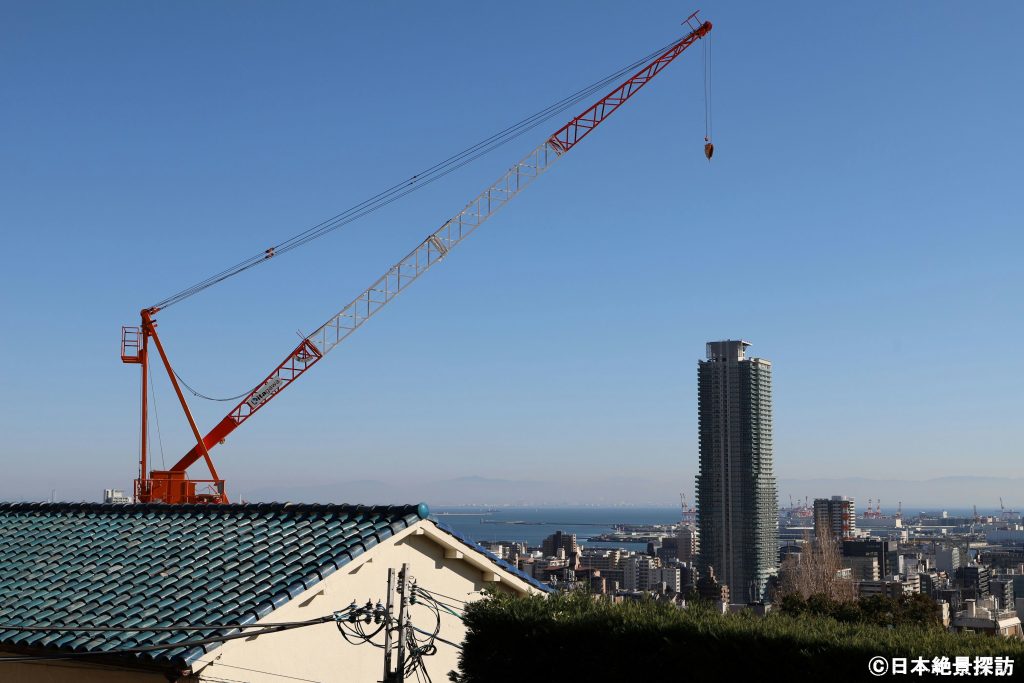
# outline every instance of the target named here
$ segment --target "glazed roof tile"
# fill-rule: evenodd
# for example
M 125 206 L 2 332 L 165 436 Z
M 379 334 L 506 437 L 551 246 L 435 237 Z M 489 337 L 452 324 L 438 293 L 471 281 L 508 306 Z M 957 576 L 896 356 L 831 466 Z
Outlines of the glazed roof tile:
M 116 505 L 81 503 L 0 504 L 0 646 L 6 649 L 109 653 L 128 647 L 167 644 L 165 649 L 122 657 L 156 665 L 187 666 L 218 644 L 186 648 L 175 643 L 215 635 L 219 632 L 134 632 L 76 633 L 3 630 L 3 626 L 172 626 L 182 624 L 245 624 L 257 621 L 385 539 L 427 517 L 427 505 L 384 506 L 280 504 L 184 505 Z

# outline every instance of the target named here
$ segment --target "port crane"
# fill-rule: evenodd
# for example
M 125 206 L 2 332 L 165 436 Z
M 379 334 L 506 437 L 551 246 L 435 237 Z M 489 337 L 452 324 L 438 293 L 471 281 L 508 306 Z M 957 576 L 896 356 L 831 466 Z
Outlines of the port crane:
M 684 21 L 689 33 L 653 58 L 615 88 L 558 129 L 443 224 L 340 311 L 299 342 L 275 368 L 242 397 L 239 403 L 204 436 L 199 430 L 157 330 L 156 316 L 163 308 L 155 305 L 141 310 L 139 326 L 123 326 L 121 338 L 121 361 L 141 365 L 141 438 L 138 479 L 134 482 L 134 499 L 139 502 L 192 503 L 228 503 L 225 482 L 216 469 L 209 452 L 312 367 L 431 267 L 442 261 L 450 251 L 547 170 L 694 43 L 708 35 L 713 25 L 698 18 L 696 11 Z M 149 355 L 154 347 L 163 365 L 195 440 L 195 445 L 169 469 L 147 471 Z M 202 459 L 209 471 L 209 479 L 190 479 L 186 470 Z M 705 154 L 710 160 L 713 147 L 706 136 Z M 276 256 L 273 247 L 263 255 L 264 260 Z
M 688 503 L 684 492 L 680 492 L 681 510 L 681 523 L 683 526 L 690 525 L 696 526 L 697 522 L 697 509 L 687 504 Z

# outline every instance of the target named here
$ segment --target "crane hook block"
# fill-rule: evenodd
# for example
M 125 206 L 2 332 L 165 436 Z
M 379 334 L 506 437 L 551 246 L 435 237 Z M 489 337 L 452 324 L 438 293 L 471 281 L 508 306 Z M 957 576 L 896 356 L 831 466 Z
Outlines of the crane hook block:
M 706 142 L 704 146 L 704 151 L 706 158 L 710 161 L 714 153 L 714 145 L 710 142 Z

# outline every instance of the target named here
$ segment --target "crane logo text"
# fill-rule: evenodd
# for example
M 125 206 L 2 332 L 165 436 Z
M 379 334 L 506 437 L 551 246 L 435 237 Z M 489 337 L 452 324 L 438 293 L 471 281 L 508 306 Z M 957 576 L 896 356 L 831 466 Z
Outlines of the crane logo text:
M 282 380 L 278 377 L 272 377 L 257 389 L 245 402 L 254 410 L 267 400 L 281 388 Z

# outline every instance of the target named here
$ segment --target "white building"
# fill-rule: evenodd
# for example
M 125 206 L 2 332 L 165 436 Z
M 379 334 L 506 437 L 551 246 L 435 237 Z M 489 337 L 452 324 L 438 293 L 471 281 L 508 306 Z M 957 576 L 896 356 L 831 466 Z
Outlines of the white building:
M 682 590 L 681 571 L 678 566 L 667 566 L 654 569 L 650 572 L 648 590 L 657 590 L 663 583 L 668 590 L 679 594 Z
M 466 631 L 457 613 L 489 588 L 515 594 L 546 593 L 547 588 L 474 543 L 428 518 L 427 506 L 379 506 L 267 504 L 223 505 L 32 504 L 0 504 L 4 543 L 0 545 L 0 603 L 8 629 L 0 637 L 0 657 L 28 655 L 50 657 L 45 666 L 30 661 L 2 662 L 0 680 L 30 683 L 60 681 L 119 683 L 215 682 L 278 683 L 283 680 L 376 682 L 385 670 L 382 650 L 356 638 L 350 643 L 338 629 L 357 628 L 343 616 L 352 604 L 387 602 L 389 571 L 409 567 L 404 583 L 409 596 L 415 579 L 418 601 L 407 609 L 414 626 L 458 644 Z M 36 632 L 10 628 L 23 623 L 135 628 L 189 625 L 225 625 L 200 631 Z M 435 654 L 423 658 L 424 666 L 435 682 L 457 667 L 458 649 L 437 640 Z M 227 626 L 286 622 L 306 625 L 278 632 L 243 630 Z M 448 609 L 429 608 L 430 601 L 443 601 Z M 359 619 L 368 633 L 378 624 Z M 143 653 L 131 651 L 137 647 L 156 647 Z M 372 641 L 383 644 L 380 633 Z
M 129 504 L 133 502 L 132 498 L 124 494 L 123 490 L 115 489 L 105 489 L 103 495 L 103 502 L 109 504 Z
M 643 555 L 638 555 L 623 559 L 622 565 L 624 571 L 623 582 L 623 588 L 630 591 L 641 590 L 650 590 L 652 573 L 661 566 L 659 558 Z
M 951 622 L 951 629 L 957 632 L 982 632 L 1010 638 L 1024 639 L 1020 618 L 1015 610 L 1011 608 L 1000 609 L 995 600 L 991 596 L 980 600 L 964 600 L 965 609 L 956 613 Z

